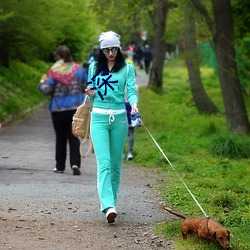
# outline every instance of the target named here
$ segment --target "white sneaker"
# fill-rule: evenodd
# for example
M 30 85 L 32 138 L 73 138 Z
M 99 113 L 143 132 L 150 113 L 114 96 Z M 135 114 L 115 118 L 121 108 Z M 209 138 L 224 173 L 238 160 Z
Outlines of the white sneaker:
M 56 173 L 64 173 L 64 171 L 62 170 L 57 170 L 57 168 L 55 168 L 52 170 Z
M 108 208 L 106 212 L 106 216 L 108 223 L 114 223 L 115 221 L 116 215 L 117 217 L 117 213 L 116 209 L 111 207 L 112 208 Z
M 128 152 L 127 156 L 127 160 L 132 160 L 133 158 L 133 154 L 130 152 Z

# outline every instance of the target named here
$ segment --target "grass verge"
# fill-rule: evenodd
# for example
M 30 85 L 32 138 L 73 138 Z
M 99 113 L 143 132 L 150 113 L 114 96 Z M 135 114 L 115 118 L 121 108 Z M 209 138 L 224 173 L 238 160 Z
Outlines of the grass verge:
M 29 65 L 19 62 L 13 61 L 8 69 L 0 66 L 0 122 L 4 125 L 11 121 L 16 119 L 21 118 L 25 115 L 23 111 L 32 112 L 35 108 L 37 104 L 38 106 L 44 100 L 49 99 L 40 93 L 38 89 L 38 85 L 42 75 L 48 70 L 48 65 L 42 62 L 38 61 L 33 62 Z
M 211 99 L 220 108 L 220 113 L 216 115 L 203 115 L 197 112 L 189 86 L 186 68 L 182 61 L 174 60 L 167 64 L 164 71 L 164 92 L 160 94 L 154 91 L 144 88 L 139 89 L 140 102 L 139 107 L 142 119 L 145 124 L 172 164 L 175 170 L 167 162 L 143 127 L 135 128 L 135 135 L 134 164 L 140 166 L 154 167 L 158 168 L 164 181 L 157 187 L 161 193 L 162 200 L 174 210 L 181 211 L 189 217 L 202 217 L 203 214 L 179 178 L 184 181 L 208 215 L 213 219 L 218 221 L 231 232 L 231 241 L 232 249 L 242 250 L 250 249 L 250 240 L 249 236 L 250 230 L 249 197 L 250 147 L 250 138 L 246 136 L 231 135 L 227 131 L 226 119 L 224 115 L 222 98 L 218 80 L 210 68 L 202 68 L 201 72 L 204 86 Z M 181 220 L 176 218 L 173 222 L 168 222 L 157 225 L 155 230 L 169 239 L 175 238 L 175 248 L 179 250 L 184 249 L 220 249 L 214 243 L 207 243 L 201 247 L 197 239 L 193 238 L 186 242 L 179 238 Z M 250 100 L 246 100 L 249 113 Z

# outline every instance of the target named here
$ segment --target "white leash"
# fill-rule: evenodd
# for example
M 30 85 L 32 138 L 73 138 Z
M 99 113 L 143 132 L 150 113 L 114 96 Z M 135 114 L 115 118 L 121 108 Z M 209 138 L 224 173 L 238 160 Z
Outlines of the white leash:
M 147 128 L 140 118 L 139 118 L 141 122 L 152 139 L 158 148 L 169 164 L 176 173 L 179 178 L 187 190 L 198 206 L 205 216 L 205 217 L 209 218 L 208 217 L 206 213 L 202 208 L 201 206 L 192 193 L 188 187 L 182 179 L 173 165 L 163 151 L 152 135 Z

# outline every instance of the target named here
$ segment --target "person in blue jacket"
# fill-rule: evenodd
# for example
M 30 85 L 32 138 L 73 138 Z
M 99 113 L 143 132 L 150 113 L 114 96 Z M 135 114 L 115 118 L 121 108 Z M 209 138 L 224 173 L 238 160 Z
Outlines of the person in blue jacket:
M 97 60 L 92 63 L 89 68 L 86 92 L 93 101 L 93 107 L 91 117 L 90 132 L 94 147 L 97 163 L 98 172 L 97 175 L 97 185 L 101 206 L 101 211 L 106 214 L 107 222 L 112 224 L 117 216 L 116 205 L 118 197 L 118 191 L 120 184 L 123 151 L 126 139 L 128 128 L 127 116 L 124 99 L 125 90 L 131 106 L 131 115 L 138 113 L 137 102 L 137 95 L 135 81 L 135 71 L 133 65 L 125 62 L 124 58 L 121 52 L 120 41 L 120 37 L 116 32 L 110 31 L 101 33 L 99 37 L 100 47 L 100 52 Z
M 40 91 L 46 95 L 50 95 L 51 97 L 49 108 L 56 137 L 56 150 L 55 155 L 56 165 L 53 171 L 57 173 L 64 173 L 66 166 L 67 146 L 67 142 L 69 142 L 69 149 L 70 165 L 73 171 L 73 175 L 80 175 L 81 173 L 80 169 L 81 163 L 81 159 L 79 151 L 80 141 L 72 133 L 72 118 L 78 106 L 83 103 L 87 79 L 87 75 L 83 68 L 80 65 L 73 61 L 70 50 L 67 46 L 62 45 L 57 48 L 54 55 L 56 61 L 53 66 L 49 70 L 48 75 L 42 78 L 39 87 Z

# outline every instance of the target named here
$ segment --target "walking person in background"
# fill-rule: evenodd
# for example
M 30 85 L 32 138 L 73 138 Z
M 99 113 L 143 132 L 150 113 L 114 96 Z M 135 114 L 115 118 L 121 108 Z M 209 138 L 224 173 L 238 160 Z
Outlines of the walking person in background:
M 89 58 L 87 62 L 88 68 L 90 64 L 97 59 L 99 52 L 99 50 L 97 46 L 94 46 L 91 52 L 90 53 Z
M 66 166 L 67 144 L 67 140 L 69 143 L 70 161 L 70 165 L 73 171 L 73 175 L 80 175 L 81 173 L 80 169 L 81 161 L 79 150 L 80 142 L 72 133 L 72 118 L 77 108 L 84 101 L 84 91 L 86 87 L 87 77 L 86 73 L 80 65 L 73 61 L 70 51 L 67 46 L 59 46 L 56 50 L 54 55 L 56 62 L 50 69 L 47 76 L 42 78 L 39 87 L 40 91 L 45 94 L 51 96 L 49 107 L 51 113 L 52 121 L 56 137 L 56 150 L 55 155 L 56 165 L 53 171 L 56 173 L 64 173 Z
M 135 60 L 134 60 L 137 66 L 141 69 L 143 69 L 143 61 L 142 63 L 143 55 L 143 47 L 140 43 L 139 45 L 135 47 L 134 53 L 135 57 Z
M 125 94 L 125 102 L 127 114 L 128 124 L 128 132 L 127 136 L 128 144 L 128 151 L 126 159 L 128 160 L 132 160 L 133 158 L 134 139 L 134 128 L 131 124 L 131 106 Z M 127 52 L 124 52 L 123 54 L 125 61 L 131 63 L 134 67 L 134 63 L 132 59 L 128 57 L 128 56 Z M 135 71 L 135 77 L 136 75 L 136 69 Z M 136 88 L 137 90 L 137 85 Z
M 90 132 L 94 147 L 97 163 L 98 172 L 97 175 L 97 185 L 101 206 L 101 210 L 106 216 L 108 223 L 114 223 L 117 215 L 116 204 L 118 197 L 118 190 L 120 185 L 122 161 L 123 151 L 126 139 L 128 128 L 128 124 L 124 99 L 125 89 L 131 106 L 131 115 L 135 115 L 138 111 L 137 104 L 137 97 L 135 85 L 135 73 L 133 65 L 126 63 L 121 52 L 120 41 L 120 36 L 114 32 L 108 31 L 99 35 L 100 51 L 98 59 L 90 65 L 88 75 L 88 82 L 89 86 L 86 88 L 86 92 L 93 101 L 93 106 L 91 118 Z
M 153 56 L 152 57 L 152 52 L 148 45 L 146 43 L 143 54 L 144 59 L 144 63 L 146 75 L 147 73 L 148 75 L 150 67 Z

